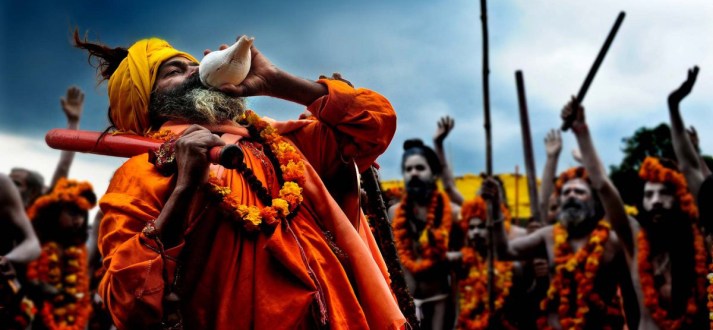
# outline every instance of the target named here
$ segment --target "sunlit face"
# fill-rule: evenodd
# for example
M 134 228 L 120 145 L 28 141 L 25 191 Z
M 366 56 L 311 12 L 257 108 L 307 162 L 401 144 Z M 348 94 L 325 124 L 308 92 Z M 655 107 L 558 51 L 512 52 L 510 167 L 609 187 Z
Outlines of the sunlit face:
M 567 199 L 574 198 L 581 201 L 587 201 L 592 199 L 591 187 L 584 180 L 579 178 L 575 178 L 566 182 L 563 186 L 560 196 L 559 205 L 564 205 L 564 203 Z
M 419 154 L 415 154 L 408 157 L 405 161 L 403 170 L 404 182 L 408 183 L 411 179 L 415 177 L 419 178 L 422 182 L 429 183 L 433 182 L 435 178 L 431 169 L 425 157 Z
M 560 210 L 558 214 L 558 219 L 568 230 L 576 228 L 585 221 L 595 215 L 594 203 L 591 188 L 587 182 L 578 178 L 567 181 L 563 186 L 560 196 Z
M 218 90 L 206 87 L 201 83 L 198 73 L 199 65 L 181 56 L 176 56 L 164 62 L 159 68 L 153 90 L 150 97 L 149 108 L 149 113 L 152 126 L 157 128 L 167 121 L 172 120 L 184 121 L 204 125 L 217 124 L 222 122 L 235 120 L 245 109 L 245 102 L 244 98 L 227 95 Z
M 165 91 L 170 90 L 179 86 L 187 79 L 193 75 L 198 73 L 199 64 L 181 56 L 174 56 L 160 65 L 154 84 L 154 90 L 159 91 Z
M 646 211 L 652 211 L 658 209 L 669 210 L 673 207 L 675 200 L 674 191 L 662 183 L 650 182 L 646 182 L 644 187 L 643 206 Z

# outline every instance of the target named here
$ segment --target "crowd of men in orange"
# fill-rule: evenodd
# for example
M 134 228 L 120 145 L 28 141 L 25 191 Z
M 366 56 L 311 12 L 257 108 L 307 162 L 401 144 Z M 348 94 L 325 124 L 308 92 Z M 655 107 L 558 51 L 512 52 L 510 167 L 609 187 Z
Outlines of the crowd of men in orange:
M 117 170 L 100 202 L 89 183 L 67 179 L 74 152 L 63 151 L 51 183 L 45 187 L 42 176 L 28 169 L 13 169 L 9 175 L 0 175 L 0 308 L 2 328 L 27 329 L 241 328 L 274 329 L 317 328 L 534 329 L 703 329 L 713 325 L 713 287 L 708 207 L 713 179 L 686 130 L 678 106 L 694 86 L 699 68 L 691 69 L 685 82 L 668 96 L 675 160 L 648 158 L 638 167 L 644 196 L 636 214 L 629 213 L 599 158 L 587 125 L 584 109 L 573 99 L 563 107 L 562 118 L 575 118 L 571 130 L 577 141 L 581 166 L 555 174 L 562 145 L 559 130 L 552 130 L 545 139 L 547 159 L 539 193 L 543 218 L 522 228 L 510 215 L 503 188 L 496 177 L 486 177 L 477 196 L 462 196 L 457 190 L 442 144 L 456 122 L 447 116 L 438 123 L 432 150 L 419 139 L 406 140 L 401 165 L 405 187 L 403 195 L 389 204 L 388 216 L 402 273 L 391 270 L 373 233 L 374 220 L 358 209 L 359 194 L 345 179 L 365 171 L 388 146 L 396 130 L 396 113 L 386 98 L 370 90 L 357 88 L 337 74 L 314 81 L 298 78 L 276 67 L 253 45 L 249 76 L 241 84 L 207 88 L 199 81 L 197 60 L 160 39 L 144 39 L 127 48 L 107 46 L 81 39 L 75 32 L 74 43 L 96 61 L 100 77 L 108 82 L 111 125 L 117 133 L 147 136 L 163 142 L 157 153 L 134 156 Z M 245 109 L 244 96 L 267 95 L 304 105 L 308 111 L 296 120 L 277 122 Z M 74 86 L 61 101 L 70 129 L 77 129 L 85 95 Z M 209 162 L 208 149 L 233 144 L 242 150 L 241 163 L 229 168 Z M 414 308 L 397 298 L 394 276 L 403 276 Z M 98 203 L 102 207 L 90 230 L 89 211 Z M 445 189 L 436 189 L 439 178 Z

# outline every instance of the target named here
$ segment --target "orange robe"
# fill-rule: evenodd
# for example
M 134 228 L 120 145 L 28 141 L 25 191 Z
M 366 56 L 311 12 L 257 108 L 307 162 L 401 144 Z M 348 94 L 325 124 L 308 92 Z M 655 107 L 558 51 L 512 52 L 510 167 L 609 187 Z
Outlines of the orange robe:
M 141 232 L 146 222 L 158 217 L 175 184 L 175 176 L 165 177 L 159 174 L 148 161 L 146 154 L 131 158 L 117 170 L 100 204 L 104 217 L 101 223 L 98 242 L 107 272 L 100 285 L 100 292 L 118 328 L 136 328 L 161 321 L 163 289 L 162 268 L 166 267 L 172 280 L 180 267 L 178 285 L 182 301 L 181 309 L 186 329 L 284 329 L 307 328 L 319 321 L 321 315 L 326 315 L 331 329 L 394 329 L 404 326 L 405 320 L 389 288 L 386 268 L 363 215 L 356 221 L 351 221 L 327 190 L 322 180 L 340 180 L 334 177 L 345 164 L 340 160 L 354 158 L 361 172 L 366 169 L 387 147 L 395 132 L 396 118 L 390 103 L 383 97 L 369 90 L 352 88 L 339 81 L 319 80 L 329 88 L 329 94 L 317 100 L 307 108 L 318 119 L 270 123 L 298 148 L 306 161 L 306 183 L 303 189 L 304 201 L 295 217 L 288 223 L 279 224 L 272 234 L 249 235 L 222 215 L 217 204 L 208 200 L 202 191 L 194 198 L 185 220 L 185 239 L 179 245 L 166 250 L 166 265 L 157 252 L 155 244 Z M 212 164 L 211 171 L 223 179 L 233 191 L 241 194 L 242 204 L 258 206 L 258 199 L 238 172 Z M 274 174 L 250 148 L 243 145 L 246 163 L 268 189 L 280 189 Z M 231 144 L 248 135 L 247 130 L 237 126 L 224 125 L 210 128 L 215 132 L 227 133 L 220 137 Z M 343 265 L 326 242 L 322 228 L 334 234 L 336 243 L 348 256 Z M 326 310 L 320 314 L 318 292 L 323 294 Z M 164 126 L 178 133 L 187 126 L 168 124 Z

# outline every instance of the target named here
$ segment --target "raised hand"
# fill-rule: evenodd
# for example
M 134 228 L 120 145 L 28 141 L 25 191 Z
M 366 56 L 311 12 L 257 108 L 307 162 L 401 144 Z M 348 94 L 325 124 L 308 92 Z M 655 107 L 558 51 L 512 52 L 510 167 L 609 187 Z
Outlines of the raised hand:
M 454 119 L 448 116 L 443 116 L 445 117 L 441 117 L 438 123 L 436 132 L 433 137 L 434 143 L 441 146 L 443 142 L 453 128 L 455 124 Z
M 687 79 L 683 82 L 679 88 L 675 90 L 669 95 L 668 99 L 669 105 L 678 105 L 691 91 L 696 81 L 699 70 L 698 66 L 694 66 L 694 67 L 688 70 Z
M 561 151 L 562 147 L 562 142 L 561 135 L 560 131 L 556 129 L 551 129 L 548 133 L 545 138 L 545 147 L 546 153 L 548 157 L 554 157 L 558 156 Z
M 343 78 L 341 74 L 337 72 L 334 72 L 331 77 L 328 77 L 324 75 L 320 75 L 319 78 L 320 79 L 338 80 L 344 82 L 350 86 L 353 87 L 355 86 L 349 81 L 344 78 Z
M 585 120 L 584 109 L 581 105 L 577 104 L 576 97 L 572 96 L 571 100 L 564 106 L 561 113 L 561 117 L 564 122 L 571 122 L 571 126 L 574 128 L 585 125 L 586 124 Z
M 250 49 L 252 58 L 251 62 L 251 66 L 247 76 L 239 85 L 226 84 L 219 87 L 220 90 L 228 94 L 236 96 L 255 96 L 259 95 L 270 96 L 275 96 L 279 97 L 279 95 L 275 95 L 275 91 L 283 87 L 281 86 L 275 86 L 279 70 L 273 63 L 271 63 L 253 44 Z M 220 49 L 226 49 L 222 46 L 228 46 L 222 44 Z M 206 50 L 205 55 L 211 51 Z
M 61 97 L 61 106 L 67 118 L 68 122 L 73 123 L 79 122 L 83 110 L 84 94 L 81 89 L 75 86 L 71 86 L 67 91 L 66 97 Z

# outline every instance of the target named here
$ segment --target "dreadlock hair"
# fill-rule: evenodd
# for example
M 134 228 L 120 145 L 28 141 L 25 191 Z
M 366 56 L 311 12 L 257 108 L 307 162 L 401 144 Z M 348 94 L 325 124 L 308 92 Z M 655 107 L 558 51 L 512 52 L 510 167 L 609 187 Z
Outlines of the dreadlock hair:
M 122 60 L 128 56 L 128 49 L 121 47 L 111 48 L 105 45 L 98 43 L 90 42 L 87 40 L 86 33 L 84 39 L 80 38 L 78 29 L 75 29 L 73 33 L 73 38 L 74 46 L 78 48 L 83 49 L 89 52 L 88 63 L 97 69 L 97 75 L 102 78 L 99 79 L 99 83 L 109 79 L 118 67 Z M 99 61 L 97 63 L 93 62 L 93 60 Z
M 73 42 L 75 47 L 81 49 L 85 50 L 89 53 L 88 58 L 88 63 L 97 70 L 98 84 L 101 84 L 104 80 L 109 80 L 120 64 L 128 55 L 128 49 L 123 47 L 112 48 L 102 44 L 88 41 L 85 33 L 84 38 L 80 38 L 78 28 L 73 31 Z M 97 142 L 109 131 L 116 127 L 110 115 L 110 111 L 107 111 L 107 115 L 110 125 L 101 135 Z

